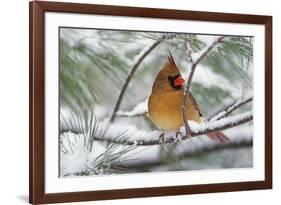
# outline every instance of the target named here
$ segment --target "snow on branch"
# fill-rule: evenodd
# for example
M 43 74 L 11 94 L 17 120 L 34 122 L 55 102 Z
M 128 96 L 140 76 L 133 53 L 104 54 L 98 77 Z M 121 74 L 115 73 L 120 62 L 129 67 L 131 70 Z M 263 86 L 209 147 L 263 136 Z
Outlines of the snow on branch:
M 193 63 L 194 61 L 192 55 L 193 51 L 192 46 L 192 42 L 191 38 L 188 38 L 186 45 L 187 49 L 187 52 L 188 58 L 193 65 Z
M 148 113 L 148 109 L 147 104 L 148 104 L 148 100 L 146 98 L 146 100 L 138 104 L 130 111 L 118 111 L 116 114 L 116 116 L 121 117 L 138 117 L 146 115 Z
M 117 124 L 111 124 L 110 128 L 106 136 L 101 138 L 97 136 L 94 137 L 94 140 L 99 141 L 105 141 L 109 143 L 113 143 L 126 145 L 145 146 L 156 145 L 166 143 L 172 143 L 178 140 L 176 138 L 176 132 L 165 132 L 164 142 L 159 140 L 159 136 L 163 134 L 163 132 L 159 131 L 148 132 L 139 130 L 135 127 L 131 126 L 125 127 L 120 128 L 121 126 Z M 237 126 L 244 123 L 252 120 L 253 116 L 251 111 L 245 113 L 232 116 L 215 121 L 208 122 L 199 124 L 192 121 L 189 121 L 191 132 L 192 137 L 193 137 L 209 133 L 215 131 L 222 130 Z M 124 139 L 117 140 L 112 137 L 119 133 L 124 133 L 129 137 Z M 188 139 L 188 136 L 184 135 L 180 140 L 184 140 Z M 185 131 L 183 126 L 180 131 L 181 132 Z
M 204 57 L 208 55 L 208 54 L 215 46 L 223 41 L 224 37 L 222 37 L 224 36 L 217 38 L 197 59 L 192 65 L 190 74 L 185 88 L 184 95 L 184 100 L 182 108 L 183 110 L 183 115 L 185 130 L 185 136 L 189 136 L 192 134 L 190 128 L 189 124 L 187 120 L 188 119 L 187 112 L 188 107 L 187 106 L 188 102 L 189 92 L 191 85 L 192 80 L 194 75 L 195 70 L 198 64 L 202 61 Z
M 220 111 L 214 115 L 210 117 L 209 117 L 208 121 L 213 121 L 221 119 L 233 112 L 233 111 L 246 104 L 252 101 L 253 100 L 253 96 L 249 96 L 251 97 L 247 97 L 243 99 L 240 99 L 236 101 L 224 109 Z

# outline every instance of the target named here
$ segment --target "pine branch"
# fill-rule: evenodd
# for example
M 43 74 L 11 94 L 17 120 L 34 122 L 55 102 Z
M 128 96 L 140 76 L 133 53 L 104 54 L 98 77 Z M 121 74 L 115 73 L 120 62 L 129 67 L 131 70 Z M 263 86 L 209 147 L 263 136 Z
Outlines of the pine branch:
M 191 134 L 190 128 L 187 120 L 188 118 L 187 113 L 188 105 L 187 107 L 188 102 L 189 94 L 190 89 L 192 80 L 194 75 L 195 70 L 198 64 L 202 61 L 205 56 L 207 56 L 210 51 L 219 43 L 221 43 L 224 37 L 222 36 L 217 39 L 205 50 L 197 60 L 193 63 L 191 68 L 191 72 L 189 76 L 188 81 L 185 88 L 184 96 L 184 100 L 182 108 L 183 110 L 183 116 L 185 129 L 186 133 L 185 136 L 190 136 Z
M 159 140 L 159 137 L 163 135 L 164 134 L 172 134 L 170 133 L 164 133 L 160 131 L 153 131 L 155 132 L 148 133 L 138 136 L 136 136 L 138 135 L 133 133 L 132 136 L 126 139 L 122 140 L 117 140 L 108 135 L 101 138 L 102 137 L 94 137 L 94 140 L 99 141 L 105 141 L 109 143 L 113 143 L 127 145 L 143 146 L 147 146 L 173 143 L 177 141 L 176 137 L 176 133 L 173 133 L 172 136 L 165 136 L 163 141 Z M 199 124 L 193 124 L 192 122 L 191 132 L 191 136 L 194 137 L 212 132 L 226 129 L 238 126 L 238 125 L 251 121 L 253 118 L 252 112 L 248 112 L 246 113 L 237 115 L 222 119 L 215 121 L 208 122 Z M 185 135 L 179 140 L 187 140 L 189 137 Z M 183 131 L 183 129 L 180 130 Z
M 238 100 L 231 104 L 227 107 L 213 115 L 208 118 L 207 121 L 213 121 L 221 119 L 225 117 L 226 116 L 227 116 L 235 110 L 248 103 L 252 101 L 253 99 L 252 95 L 251 97 L 246 97 L 248 98 Z
M 114 122 L 116 114 L 116 113 L 119 109 L 125 93 L 131 80 L 137 69 L 142 62 L 145 58 L 152 50 L 158 46 L 165 37 L 164 35 L 163 37 L 158 40 L 154 42 L 148 47 L 141 52 L 141 53 L 137 58 L 128 75 L 122 87 L 119 95 L 114 108 L 112 115 L 110 119 L 111 122 Z

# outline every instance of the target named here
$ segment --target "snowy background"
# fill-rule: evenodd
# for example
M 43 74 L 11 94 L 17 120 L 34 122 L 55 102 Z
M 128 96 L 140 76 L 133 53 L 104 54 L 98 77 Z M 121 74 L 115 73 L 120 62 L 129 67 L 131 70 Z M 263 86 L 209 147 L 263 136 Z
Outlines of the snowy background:
M 139 146 L 137 140 L 156 140 L 160 133 L 147 116 L 147 99 L 151 93 L 152 84 L 156 75 L 166 61 L 168 52 L 172 53 L 179 68 L 186 79 L 189 75 L 192 62 L 198 58 L 202 53 L 219 36 L 209 35 L 183 34 L 100 30 L 60 28 L 60 113 L 60 176 L 131 173 L 155 171 L 171 171 L 207 169 L 252 167 L 252 126 L 251 122 L 223 131 L 231 139 L 231 143 L 222 146 L 203 135 L 176 143 L 147 146 Z M 245 99 L 252 95 L 253 49 L 253 37 L 226 36 L 223 42 L 214 48 L 197 66 L 191 87 L 191 92 L 199 103 L 203 115 L 207 118 L 228 105 L 240 99 Z M 162 42 L 144 58 L 131 80 L 113 124 L 108 122 L 111 116 L 122 86 L 130 70 L 143 52 L 158 39 Z M 251 111 L 251 102 L 234 111 L 231 115 L 240 116 Z M 114 139 L 118 141 L 131 141 L 133 145 L 123 145 L 119 143 L 113 143 L 104 139 Z M 192 125 L 195 130 L 200 125 Z

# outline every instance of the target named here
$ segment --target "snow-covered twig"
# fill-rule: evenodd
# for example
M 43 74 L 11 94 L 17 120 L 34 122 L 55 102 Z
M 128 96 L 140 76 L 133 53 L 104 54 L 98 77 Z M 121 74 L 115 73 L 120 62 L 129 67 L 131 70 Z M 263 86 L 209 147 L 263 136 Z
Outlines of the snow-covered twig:
M 137 69 L 146 56 L 155 48 L 162 42 L 160 41 L 166 37 L 164 36 L 158 40 L 154 42 L 150 45 L 148 47 L 144 48 L 142 52 L 136 57 L 135 62 L 132 67 L 128 74 L 128 75 L 122 87 L 119 95 L 114 108 L 112 115 L 110 119 L 111 122 L 114 122 L 115 117 L 117 112 L 118 111 L 120 106 L 126 90 L 131 80 Z
M 188 105 L 187 107 L 188 102 L 189 92 L 191 85 L 191 84 L 195 70 L 197 66 L 202 60 L 217 44 L 222 42 L 224 37 L 223 36 L 218 38 L 200 55 L 199 58 L 192 64 L 191 71 L 191 72 L 189 76 L 188 81 L 185 88 L 184 96 L 183 109 L 182 107 L 183 111 L 183 116 L 185 129 L 186 133 L 185 136 L 190 136 L 191 134 L 190 128 L 187 120 L 188 118 L 187 113 Z
M 213 121 L 221 119 L 233 112 L 235 110 L 253 100 L 253 97 L 251 96 L 249 97 L 248 97 L 244 99 L 240 99 L 236 101 L 227 107 L 213 115 L 208 118 L 208 121 Z
M 193 62 L 192 52 L 193 54 L 192 45 L 192 41 L 190 37 L 187 41 L 186 45 L 187 49 L 187 54 L 189 59 L 192 64 L 193 64 L 194 60 Z
M 135 130 L 132 134 L 129 133 L 125 133 L 131 136 L 127 139 L 121 140 L 117 140 L 111 137 L 110 132 L 104 138 L 96 137 L 95 136 L 94 140 L 99 141 L 105 141 L 109 143 L 113 143 L 126 145 L 145 146 L 156 145 L 166 143 L 174 143 L 176 140 L 176 132 L 165 133 L 164 141 L 159 141 L 159 136 L 163 134 L 163 132 L 159 131 L 148 132 L 140 131 Z M 244 123 L 252 120 L 253 116 L 251 111 L 244 113 L 214 121 L 198 124 L 192 121 L 189 121 L 191 132 L 192 137 L 193 137 L 209 133 L 215 131 L 222 130 L 237 126 Z M 188 139 L 188 136 L 184 135 L 180 140 L 184 140 Z M 183 132 L 184 130 L 184 126 L 180 131 Z M 110 125 L 114 127 L 114 124 Z
M 148 113 L 149 112 L 144 112 L 140 113 L 132 114 L 128 111 L 129 112 L 120 111 L 116 113 L 116 117 L 142 117 L 147 115 Z
M 148 112 L 148 110 L 147 106 L 148 100 L 146 100 L 138 104 L 130 111 L 118 111 L 116 114 L 116 116 L 121 117 L 138 117 L 145 116 Z

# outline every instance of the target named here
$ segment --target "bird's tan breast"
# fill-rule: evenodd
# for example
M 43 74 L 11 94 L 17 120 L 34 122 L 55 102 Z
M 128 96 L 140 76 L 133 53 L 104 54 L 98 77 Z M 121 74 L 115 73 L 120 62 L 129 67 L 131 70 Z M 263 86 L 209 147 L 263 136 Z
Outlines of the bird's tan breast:
M 184 125 L 182 110 L 183 98 L 183 93 L 180 89 L 179 91 L 153 93 L 150 97 L 148 103 L 148 110 L 151 120 L 155 123 L 158 128 L 170 131 L 177 130 Z M 192 104 L 193 104 L 192 100 L 188 100 L 188 119 L 193 120 L 197 122 L 201 122 L 202 120 L 198 112 Z

